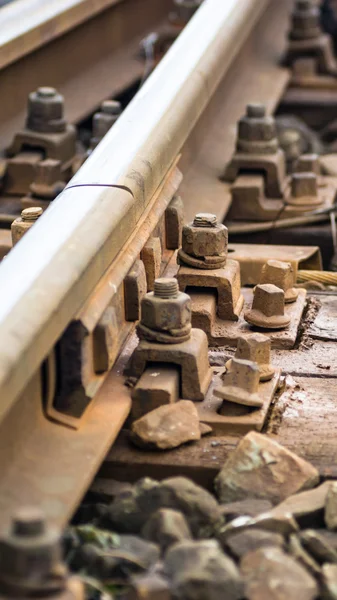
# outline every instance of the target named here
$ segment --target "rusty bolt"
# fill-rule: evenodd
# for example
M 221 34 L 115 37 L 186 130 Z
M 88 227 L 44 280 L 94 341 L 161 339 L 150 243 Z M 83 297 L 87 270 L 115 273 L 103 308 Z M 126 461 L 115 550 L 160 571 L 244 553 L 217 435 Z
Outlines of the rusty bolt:
M 39 207 L 31 207 L 25 209 L 21 212 L 21 216 L 13 221 L 11 225 L 11 230 L 12 242 L 13 246 L 19 241 L 28 230 L 32 227 L 35 222 L 43 213 L 43 209 Z
M 284 312 L 285 304 L 284 291 L 272 284 L 258 284 L 255 289 L 252 308 L 245 313 L 244 318 L 250 324 L 265 329 L 282 329 L 288 326 L 290 322 L 290 318 Z
M 61 170 L 61 163 L 59 160 L 51 159 L 46 159 L 39 162 L 36 168 L 35 178 L 33 182 L 30 186 L 30 191 L 34 197 L 52 201 L 64 188 L 66 184 L 62 179 Z
M 62 95 L 57 92 L 57 90 L 51 87 L 40 87 L 36 91 L 29 94 L 28 101 L 28 113 L 26 127 L 31 130 L 41 133 L 57 133 L 64 132 L 66 128 L 66 122 L 64 119 L 64 99 Z
M 122 109 L 120 102 L 111 100 L 107 100 L 102 103 L 99 112 L 95 113 L 93 117 L 93 129 L 91 143 L 91 148 L 96 147 L 119 117 L 121 115 Z
M 246 115 L 241 118 L 238 125 L 237 151 L 252 154 L 272 154 L 276 153 L 279 147 L 277 138 L 275 121 L 273 117 L 266 115 L 266 110 L 264 105 L 256 103 L 247 105 Z
M 301 172 L 299 173 L 293 173 L 291 181 L 291 190 L 293 198 L 312 197 L 317 197 L 317 178 L 315 174 L 311 172 Z
M 23 210 L 22 210 L 21 214 L 21 218 L 23 222 L 31 223 L 36 221 L 42 214 L 43 213 L 43 209 L 39 207 L 31 207 Z
M 292 174 L 291 183 L 291 197 L 287 199 L 287 203 L 291 205 L 301 206 L 305 206 L 309 207 L 318 205 L 322 203 L 322 200 L 318 193 L 317 177 L 315 173 L 309 172 L 301 172 Z
M 288 37 L 292 40 L 307 40 L 316 38 L 320 36 L 322 32 L 320 25 L 320 11 L 317 2 L 310 0 L 297 0 L 292 16 L 291 30 Z
M 138 327 L 138 332 L 140 337 L 150 338 L 160 342 L 176 343 L 190 338 L 191 324 L 191 301 L 188 295 L 179 291 L 177 279 L 173 278 L 160 278 L 155 280 L 154 285 L 154 292 L 147 293 L 143 299 L 141 305 L 141 321 Z
M 184 261 L 184 254 L 202 260 L 210 256 L 210 263 L 217 263 L 219 268 L 225 264 L 228 250 L 228 230 L 224 225 L 218 222 L 215 215 L 206 213 L 198 213 L 195 217 L 193 222 L 183 227 L 182 238 L 182 253 L 179 253 Z
M 298 289 L 294 288 L 294 272 L 291 264 L 275 260 L 269 260 L 263 266 L 261 275 L 260 284 L 266 284 L 271 283 L 284 291 L 286 304 L 296 301 L 299 293 Z
M 313 173 L 316 175 L 320 175 L 320 169 L 319 158 L 317 154 L 302 154 L 296 162 L 295 169 L 297 173 L 305 172 L 306 173 Z
M 36 508 L 23 508 L 16 513 L 9 534 L 0 540 L 0 590 L 11 595 L 10 591 L 17 597 L 26 596 L 25 589 L 30 594 L 39 592 L 48 593 L 63 590 L 66 584 L 66 572 L 61 562 L 61 548 L 59 532 L 47 526 L 43 513 Z
M 226 373 L 223 378 L 223 385 L 214 391 L 214 395 L 228 401 L 248 406 L 259 407 L 263 406 L 263 401 L 258 392 L 259 387 L 260 373 L 257 364 L 251 361 L 234 357 L 231 362 L 231 368 Z
M 271 345 L 270 338 L 260 333 L 253 333 L 245 336 L 245 337 L 238 337 L 237 347 L 235 355 L 236 359 L 252 361 L 252 362 L 256 363 L 260 374 L 260 381 L 268 381 L 273 377 L 275 370 L 270 361 Z M 226 363 L 227 370 L 231 370 L 232 359 Z

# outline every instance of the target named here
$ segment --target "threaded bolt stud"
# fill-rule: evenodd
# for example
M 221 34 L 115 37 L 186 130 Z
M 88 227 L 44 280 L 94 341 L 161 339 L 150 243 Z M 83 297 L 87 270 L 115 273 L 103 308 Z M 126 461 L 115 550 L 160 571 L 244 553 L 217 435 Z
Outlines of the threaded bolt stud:
M 178 296 L 179 292 L 178 281 L 174 278 L 160 278 L 155 280 L 154 285 L 154 296 L 164 299 L 174 298 Z
M 208 213 L 199 213 L 194 216 L 193 226 L 198 227 L 213 227 L 217 225 L 217 219 L 216 215 Z
M 13 534 L 18 536 L 29 537 L 33 537 L 38 536 L 44 533 L 45 529 L 45 519 L 43 513 L 39 509 L 26 507 L 17 511 L 13 519 L 12 526 Z
M 247 117 L 252 118 L 264 118 L 266 115 L 266 109 L 264 105 L 259 103 L 251 103 L 247 105 L 246 110 Z
M 101 106 L 101 112 L 105 114 L 108 114 L 118 116 L 122 113 L 122 108 L 120 102 L 112 100 L 104 100 Z
M 42 215 L 43 211 L 44 210 L 40 207 L 31 207 L 24 209 L 21 213 L 21 217 L 24 222 L 30 222 L 35 221 Z
M 55 96 L 56 94 L 57 93 L 55 88 L 51 87 L 43 86 L 45 87 L 39 87 L 37 90 L 37 95 L 42 98 L 50 98 Z

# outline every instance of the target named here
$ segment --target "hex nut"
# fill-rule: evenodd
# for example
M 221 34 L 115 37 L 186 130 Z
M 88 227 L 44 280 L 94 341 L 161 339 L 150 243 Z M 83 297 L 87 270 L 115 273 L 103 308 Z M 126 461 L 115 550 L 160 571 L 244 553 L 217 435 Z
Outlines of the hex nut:
M 233 356 L 231 367 L 225 374 L 223 378 L 223 385 L 214 390 L 214 395 L 221 398 L 226 401 L 253 407 L 261 407 L 263 404 L 263 399 L 259 394 L 259 385 L 260 373 L 257 365 L 254 361 L 239 359 Z M 223 412 L 220 407 L 220 414 Z
M 182 236 L 182 251 L 188 255 L 198 258 L 203 258 L 208 256 L 213 257 L 221 257 L 225 260 L 227 256 L 228 246 L 228 229 L 223 224 L 216 222 L 213 225 L 203 226 L 196 225 L 196 218 L 193 222 L 183 227 Z
M 64 118 L 64 98 L 56 89 L 49 87 L 42 87 L 29 94 L 28 101 L 28 110 L 26 126 L 29 129 L 41 133 L 58 133 L 66 131 L 66 122 Z
M 258 104 L 249 104 L 246 110 L 246 114 L 239 120 L 238 129 L 237 152 L 252 153 L 271 154 L 276 153 L 279 147 L 277 137 L 275 119 L 271 116 L 267 115 L 264 105 Z
M 0 540 L 0 581 L 6 585 L 24 589 L 27 584 L 30 588 L 48 589 L 49 586 L 55 587 L 55 581 L 52 575 L 61 563 L 61 548 L 59 532 L 46 526 L 44 517 L 38 509 L 23 508 L 14 517 L 11 529 L 7 535 Z M 62 588 L 66 582 L 60 579 L 57 585 Z
M 141 305 L 141 324 L 148 328 L 153 330 L 170 332 L 184 328 L 191 323 L 191 301 L 189 296 L 182 292 L 178 292 L 177 296 L 173 298 L 160 298 L 156 296 L 154 292 L 149 292 L 143 299 Z
M 316 175 L 320 175 L 321 170 L 320 165 L 319 158 L 318 154 L 313 153 L 311 154 L 302 154 L 298 159 L 295 166 L 295 172 L 310 172 Z
M 237 347 L 235 355 L 236 359 L 252 361 L 258 366 L 260 377 L 260 381 L 268 381 L 274 376 L 275 370 L 270 361 L 271 349 L 271 343 L 270 338 L 260 333 L 252 333 L 238 338 Z M 232 358 L 226 364 L 227 370 L 230 370 L 232 365 Z
M 320 36 L 322 32 L 320 25 L 320 13 L 318 5 L 311 0 L 297 0 L 292 16 L 292 20 L 291 29 L 289 35 L 289 40 L 305 40 L 314 39 Z
M 291 185 L 292 195 L 294 198 L 311 197 L 317 197 L 318 190 L 317 189 L 317 178 L 315 173 L 311 172 L 299 172 L 293 174 L 291 180 Z
M 284 291 L 272 284 L 260 284 L 255 287 L 252 308 L 244 313 L 244 319 L 251 325 L 265 329 L 282 329 L 286 327 L 290 324 L 290 317 L 284 312 L 285 304 L 285 298 Z
M 295 302 L 298 298 L 299 290 L 294 287 L 295 281 L 293 268 L 290 262 L 289 263 L 271 259 L 264 264 L 261 274 L 260 284 L 273 284 L 284 291 L 285 297 L 285 303 Z

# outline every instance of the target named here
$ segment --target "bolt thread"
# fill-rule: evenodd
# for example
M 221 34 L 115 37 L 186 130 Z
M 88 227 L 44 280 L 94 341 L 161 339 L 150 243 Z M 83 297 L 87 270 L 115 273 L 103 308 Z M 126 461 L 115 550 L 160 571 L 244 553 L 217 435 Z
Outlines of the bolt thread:
M 39 87 L 37 90 L 37 95 L 42 98 L 50 98 L 55 96 L 56 94 L 57 93 L 55 88 L 51 87 L 43 86 L 45 87 Z
M 21 217 L 24 222 L 33 222 L 37 220 L 42 214 L 44 210 L 40 207 L 30 207 L 25 209 L 21 212 Z
M 161 278 L 154 281 L 154 294 L 155 296 L 163 299 L 174 298 L 178 296 L 179 290 L 178 283 L 175 278 Z
M 198 227 L 212 227 L 216 226 L 217 222 L 217 218 L 216 215 L 208 213 L 199 213 L 194 216 L 193 226 Z
M 39 509 L 25 507 L 18 511 L 14 517 L 12 523 L 12 530 L 14 535 L 32 537 L 38 536 L 44 533 L 45 529 L 45 519 L 43 514 Z
M 120 102 L 112 100 L 106 100 L 102 103 L 101 108 L 101 112 L 107 114 L 118 116 L 122 113 L 122 108 Z
M 247 105 L 246 110 L 247 117 L 252 118 L 264 118 L 266 115 L 266 109 L 264 105 L 259 103 L 252 103 Z

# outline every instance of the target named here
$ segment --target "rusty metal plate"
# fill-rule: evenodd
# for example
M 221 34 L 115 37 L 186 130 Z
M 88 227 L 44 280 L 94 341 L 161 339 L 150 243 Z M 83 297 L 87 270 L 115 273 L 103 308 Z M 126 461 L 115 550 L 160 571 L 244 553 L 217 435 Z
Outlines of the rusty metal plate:
M 224 401 L 213 394 L 215 388 L 221 385 L 221 375 L 224 369 L 215 369 L 216 373 L 213 378 L 212 383 L 205 400 L 197 405 L 200 421 L 204 422 L 211 426 L 213 431 L 212 435 L 217 436 L 227 435 L 232 436 L 243 435 L 252 430 L 261 431 L 264 425 L 273 398 L 278 385 L 281 369 L 276 370 L 274 377 L 269 381 L 260 383 L 258 393 L 263 399 L 263 406 L 260 408 L 251 408 L 242 405 Z M 222 405 L 222 414 L 217 413 Z
M 259 283 L 263 265 L 270 259 L 282 261 L 291 263 L 294 270 L 294 277 L 296 278 L 298 269 L 313 270 L 322 270 L 322 261 L 319 247 L 315 246 L 291 246 L 256 244 L 229 244 L 229 257 L 236 260 L 240 263 L 241 281 L 241 285 L 255 285 Z

